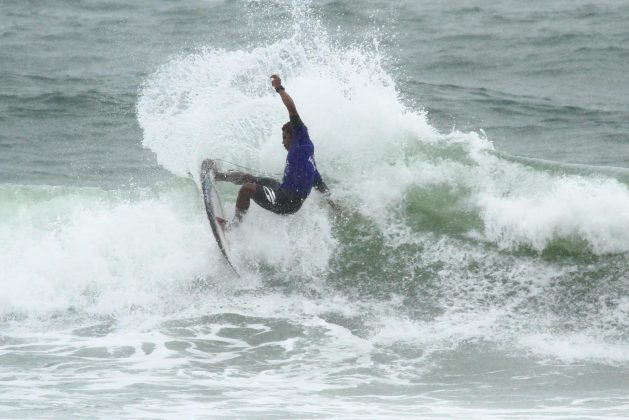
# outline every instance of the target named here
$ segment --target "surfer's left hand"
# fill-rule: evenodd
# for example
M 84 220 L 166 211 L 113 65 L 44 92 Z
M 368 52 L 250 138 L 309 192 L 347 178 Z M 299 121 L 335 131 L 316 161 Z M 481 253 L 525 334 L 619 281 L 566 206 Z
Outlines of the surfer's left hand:
M 281 81 L 280 77 L 276 74 L 274 74 L 271 76 L 272 82 L 272 87 L 276 89 L 281 86 Z

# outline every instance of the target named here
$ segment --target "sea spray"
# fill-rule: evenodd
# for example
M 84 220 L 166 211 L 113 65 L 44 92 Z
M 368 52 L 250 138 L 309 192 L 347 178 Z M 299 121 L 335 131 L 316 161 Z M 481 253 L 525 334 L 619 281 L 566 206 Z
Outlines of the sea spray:
M 137 190 L 133 192 L 109 191 L 87 188 L 1 186 L 0 194 L 11 199 L 3 200 L 3 209 L 13 209 L 0 225 L 0 277 L 3 281 L 0 296 L 2 314 L 45 316 L 53 312 L 71 309 L 80 313 L 109 314 L 120 312 L 127 313 L 132 307 L 162 308 L 159 303 L 171 290 L 197 278 L 203 278 L 210 267 L 220 261 L 212 252 L 209 233 L 192 183 L 180 181 L 152 189 Z M 221 276 L 220 269 L 213 272 Z
M 350 207 L 377 221 L 383 231 L 403 219 L 430 232 L 430 220 L 441 211 L 451 214 L 462 233 L 491 242 L 500 248 L 524 248 L 542 252 L 549 247 L 566 247 L 570 252 L 615 253 L 629 251 L 629 225 L 625 216 L 629 205 L 629 189 L 620 181 L 593 176 L 578 176 L 547 172 L 501 158 L 483 133 L 439 133 L 428 124 L 424 110 L 409 107 L 399 95 L 394 81 L 383 65 L 384 54 L 365 45 L 342 46 L 334 42 L 307 6 L 294 7 L 283 38 L 248 50 L 224 51 L 208 47 L 187 55 L 178 56 L 161 66 L 143 85 L 138 104 L 138 119 L 144 132 L 143 144 L 155 153 L 159 163 L 176 175 L 196 174 L 201 161 L 208 157 L 220 158 L 269 172 L 280 173 L 285 156 L 280 144 L 279 128 L 287 118 L 285 110 L 270 86 L 268 74 L 281 73 L 315 142 L 318 167 L 339 198 L 348 202 Z M 423 214 L 403 214 L 408 194 L 435 189 L 457 195 L 455 200 L 437 200 L 425 204 Z M 445 221 L 433 220 L 438 229 Z M 418 217 L 426 220 L 418 225 L 415 221 Z

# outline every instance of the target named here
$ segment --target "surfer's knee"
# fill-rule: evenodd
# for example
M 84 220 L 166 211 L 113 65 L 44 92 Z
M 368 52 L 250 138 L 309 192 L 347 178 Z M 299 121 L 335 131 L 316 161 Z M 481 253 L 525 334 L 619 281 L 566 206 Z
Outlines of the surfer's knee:
M 251 182 L 246 182 L 248 183 L 243 184 L 240 189 L 239 194 L 246 197 L 251 198 L 255 195 L 256 191 L 256 184 Z
M 236 209 L 242 211 L 246 211 L 249 207 L 251 198 L 253 198 L 256 192 L 256 183 L 245 183 L 240 188 L 236 203 Z

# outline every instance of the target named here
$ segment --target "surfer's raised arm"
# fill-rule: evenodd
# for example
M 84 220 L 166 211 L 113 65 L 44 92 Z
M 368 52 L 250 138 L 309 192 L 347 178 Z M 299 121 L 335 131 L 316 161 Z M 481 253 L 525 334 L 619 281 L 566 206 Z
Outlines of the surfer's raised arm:
M 281 98 L 289 113 L 290 117 L 298 115 L 295 105 L 293 100 L 287 92 L 286 94 L 285 88 L 282 86 L 280 77 L 276 74 L 271 76 L 273 88 L 277 91 Z

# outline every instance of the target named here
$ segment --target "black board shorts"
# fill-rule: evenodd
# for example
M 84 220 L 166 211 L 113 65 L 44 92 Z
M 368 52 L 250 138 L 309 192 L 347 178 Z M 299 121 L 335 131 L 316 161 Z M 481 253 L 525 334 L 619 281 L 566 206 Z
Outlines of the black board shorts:
M 297 212 L 302 205 L 305 199 L 294 192 L 280 188 L 279 182 L 271 178 L 256 177 L 254 181 L 256 185 L 256 192 L 253 199 L 258 205 L 265 209 L 278 214 L 291 214 Z

